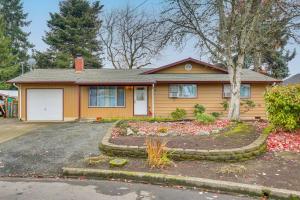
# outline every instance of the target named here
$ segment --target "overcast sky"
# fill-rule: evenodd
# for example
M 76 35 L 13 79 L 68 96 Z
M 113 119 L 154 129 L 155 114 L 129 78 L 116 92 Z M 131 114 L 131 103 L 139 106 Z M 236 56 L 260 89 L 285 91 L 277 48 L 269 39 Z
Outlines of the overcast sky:
M 29 39 L 35 46 L 36 50 L 45 50 L 48 46 L 42 41 L 42 37 L 44 36 L 47 29 L 47 20 L 49 20 L 49 12 L 58 12 L 58 5 L 60 0 L 22 0 L 24 5 L 25 12 L 29 13 L 28 20 L 32 21 L 30 26 L 26 30 L 31 32 Z M 199 51 L 198 53 L 193 47 L 193 43 L 189 42 L 184 49 L 178 50 L 174 47 L 169 47 L 164 50 L 160 55 L 153 59 L 153 67 L 157 67 L 189 57 L 191 57 L 205 61 L 207 61 L 206 57 L 202 56 L 201 58 Z M 101 2 L 104 6 L 104 12 L 109 10 L 113 8 L 116 8 L 124 6 L 128 3 L 133 6 L 138 6 L 143 3 L 143 8 L 153 10 L 153 12 L 157 11 L 161 5 L 160 0 L 102 0 Z M 290 49 L 296 48 L 297 53 L 296 58 L 289 62 L 290 75 L 300 73 L 300 46 L 291 44 L 289 46 Z M 110 63 L 104 61 L 105 67 L 110 67 Z

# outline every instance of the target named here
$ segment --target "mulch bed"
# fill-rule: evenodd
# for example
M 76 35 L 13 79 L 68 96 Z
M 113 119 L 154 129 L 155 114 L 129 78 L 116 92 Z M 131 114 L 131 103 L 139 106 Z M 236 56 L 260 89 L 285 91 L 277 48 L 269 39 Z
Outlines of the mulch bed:
M 273 152 L 282 151 L 300 152 L 300 130 L 293 132 L 287 132 L 280 130 L 277 131 L 272 133 L 271 133 L 268 138 L 267 142 L 268 150 Z
M 255 122 L 254 126 L 249 123 L 242 129 L 238 131 L 230 132 L 230 130 L 225 130 L 218 134 L 202 135 L 203 136 L 186 134 L 185 136 L 168 136 L 160 137 L 167 142 L 167 147 L 175 148 L 196 149 L 209 149 L 207 150 L 216 149 L 226 149 L 242 147 L 248 145 L 257 139 L 263 126 L 264 128 L 266 124 L 262 122 Z M 144 146 L 146 138 L 151 136 L 128 136 L 114 135 L 109 141 L 114 144 L 123 145 Z
M 114 168 L 114 170 L 137 171 L 142 172 L 163 173 L 167 174 L 197 177 L 204 178 L 237 182 L 249 184 L 254 184 L 300 191 L 300 183 L 299 179 L 300 175 L 300 154 L 289 152 L 269 152 L 261 156 L 256 159 L 250 160 L 244 162 L 230 163 L 207 161 L 185 161 L 175 162 L 173 166 L 167 167 L 163 169 L 151 169 L 147 164 L 146 159 L 136 159 L 128 158 L 128 164 L 121 168 Z M 110 169 L 109 164 L 106 162 L 91 166 L 82 163 L 81 166 L 74 166 L 77 167 L 86 167 L 93 168 Z M 233 172 L 227 173 L 222 172 L 223 168 Z M 238 168 L 235 170 L 231 169 Z

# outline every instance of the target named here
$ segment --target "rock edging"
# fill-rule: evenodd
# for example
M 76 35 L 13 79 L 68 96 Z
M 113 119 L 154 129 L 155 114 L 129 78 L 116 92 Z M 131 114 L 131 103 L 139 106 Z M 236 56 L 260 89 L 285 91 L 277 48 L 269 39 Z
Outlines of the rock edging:
M 113 170 L 92 169 L 82 168 L 63 168 L 63 174 L 67 176 L 72 177 L 82 176 L 99 178 L 106 179 L 127 179 L 136 181 L 141 182 L 145 182 L 155 184 L 178 185 L 190 187 L 204 188 L 213 190 L 217 190 L 227 192 L 231 192 L 257 196 L 261 197 L 263 192 L 267 192 L 271 198 L 280 199 L 289 199 L 291 196 L 300 198 L 300 191 L 295 191 L 291 190 L 268 187 L 263 186 L 259 185 L 254 185 L 225 181 L 216 180 L 200 178 L 192 177 L 180 176 L 163 174 L 140 172 L 121 171 Z
M 224 161 L 241 161 L 250 159 L 258 156 L 265 152 L 267 148 L 266 144 L 266 140 L 269 134 L 265 133 L 262 133 L 254 142 L 246 146 L 240 148 L 224 149 L 204 150 L 194 149 L 172 148 L 166 148 L 170 158 L 174 160 L 201 160 Z M 117 122 L 110 128 L 109 128 L 106 134 L 103 138 L 99 145 L 99 149 L 104 153 L 111 156 L 131 157 L 140 158 L 147 158 L 146 147 L 144 146 L 137 146 L 117 145 L 110 142 L 111 135 L 113 127 L 115 127 L 118 122 Z

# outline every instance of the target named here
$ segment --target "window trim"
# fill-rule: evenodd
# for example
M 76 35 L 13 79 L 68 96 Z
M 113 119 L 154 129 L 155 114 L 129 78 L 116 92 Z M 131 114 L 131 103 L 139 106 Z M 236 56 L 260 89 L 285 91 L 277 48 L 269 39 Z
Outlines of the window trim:
M 88 108 L 125 108 L 126 106 L 126 88 L 123 86 L 103 86 L 99 85 L 101 86 L 89 86 L 88 93 Z M 90 91 L 91 87 L 97 87 L 95 88 L 102 87 L 110 87 L 123 88 L 124 90 L 124 106 L 91 106 L 90 103 Z M 117 94 L 117 89 L 116 92 Z
M 242 97 L 240 96 L 241 99 L 251 99 L 252 95 L 252 85 L 249 83 L 245 83 L 240 85 L 249 85 L 249 91 L 250 89 L 249 94 L 249 96 L 247 97 Z M 225 85 L 230 85 L 230 83 L 225 83 L 224 85 L 223 83 L 222 90 L 222 95 L 223 99 L 229 99 L 232 97 L 228 97 L 224 96 L 224 91 Z
M 194 83 L 173 83 L 175 84 L 171 83 L 173 84 L 168 84 L 168 98 L 173 99 L 197 99 L 198 97 L 198 84 Z M 195 85 L 196 87 L 196 92 L 195 96 L 191 97 L 171 97 L 170 94 L 171 86 L 174 85 Z

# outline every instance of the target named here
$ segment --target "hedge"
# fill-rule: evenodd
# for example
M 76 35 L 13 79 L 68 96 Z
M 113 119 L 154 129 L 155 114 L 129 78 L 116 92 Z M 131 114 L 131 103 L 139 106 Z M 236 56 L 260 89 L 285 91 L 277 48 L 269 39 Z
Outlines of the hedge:
M 292 131 L 300 127 L 300 84 L 296 85 L 282 86 L 276 86 L 268 89 L 264 97 L 265 97 L 266 107 L 268 114 L 269 121 L 277 128 L 282 128 L 289 131 Z

